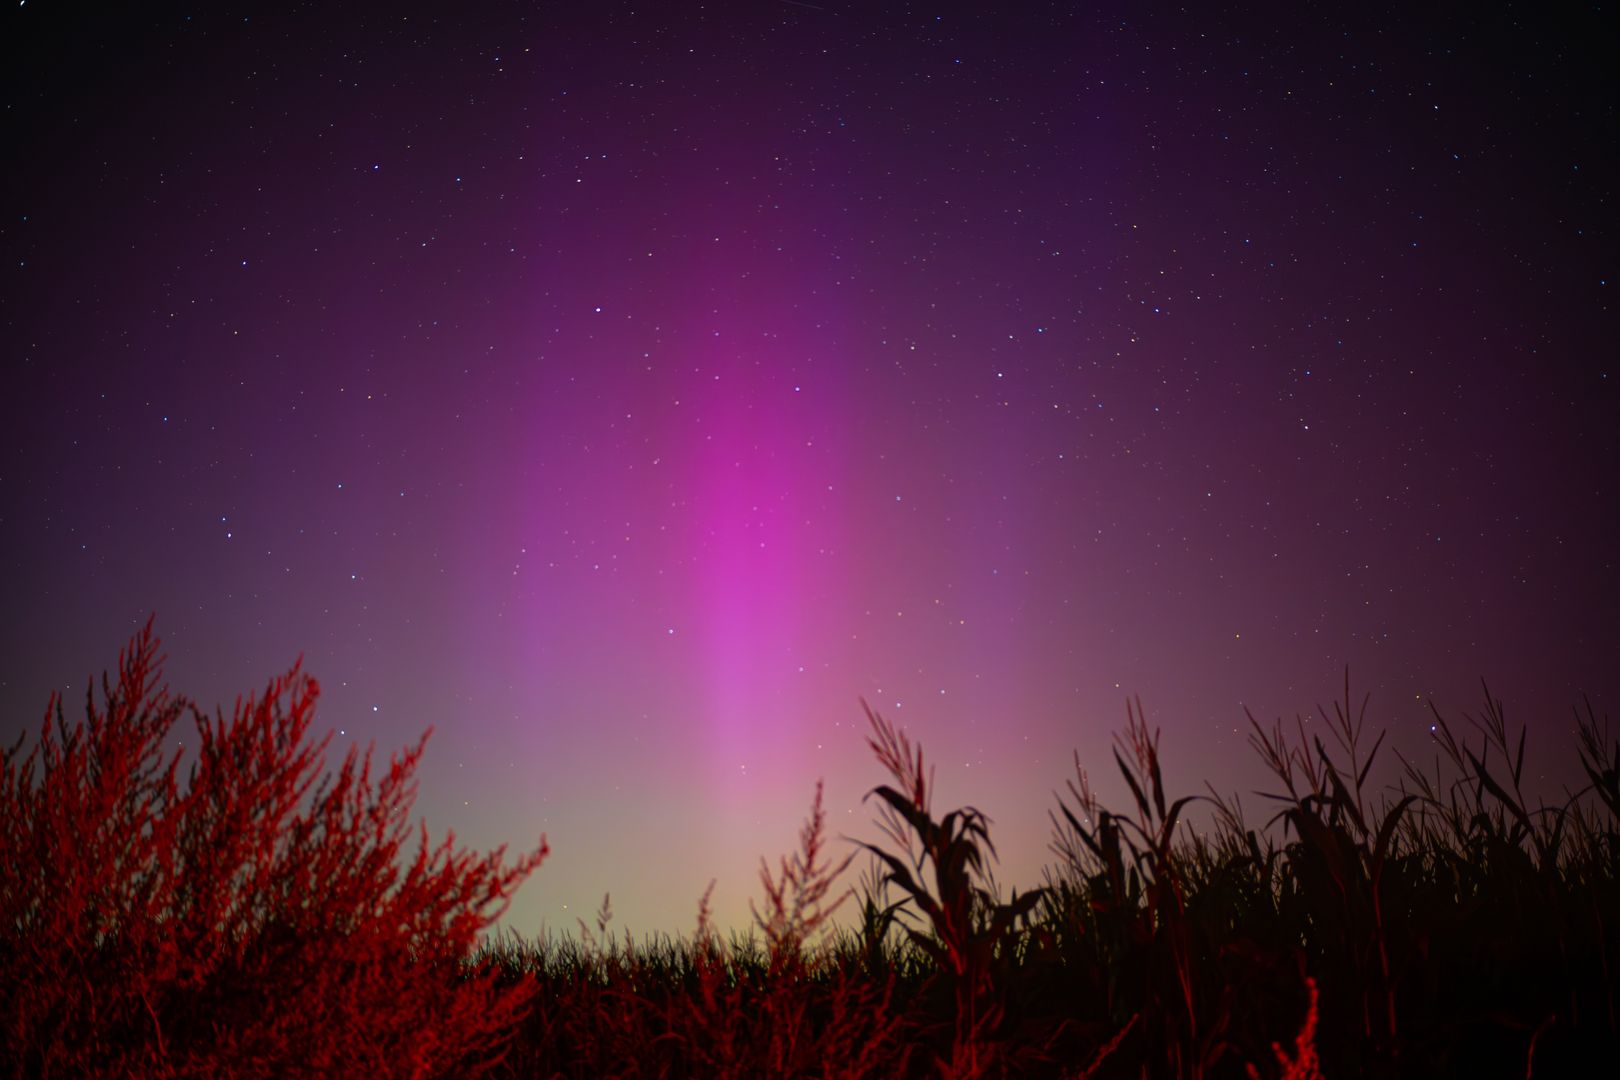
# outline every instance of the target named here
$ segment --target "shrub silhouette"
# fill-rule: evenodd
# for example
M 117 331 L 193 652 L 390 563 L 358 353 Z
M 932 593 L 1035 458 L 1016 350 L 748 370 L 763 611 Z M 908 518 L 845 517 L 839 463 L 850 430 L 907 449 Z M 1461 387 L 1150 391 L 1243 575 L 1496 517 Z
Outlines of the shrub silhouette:
M 11 1075 L 376 1075 L 475 1074 L 495 1063 L 534 989 L 467 963 L 478 937 L 547 854 L 546 841 L 508 866 L 501 850 L 481 856 L 458 849 L 452 837 L 433 847 L 423 825 L 414 854 L 405 859 L 417 768 L 427 736 L 374 773 L 370 753 L 349 752 L 335 773 L 324 769 L 329 739 L 311 740 L 318 685 L 295 667 L 256 698 L 239 699 L 230 717 L 202 712 L 161 685 L 159 647 L 149 622 L 120 656 L 117 680 L 103 676 L 102 702 L 88 691 L 85 721 L 70 726 L 54 695 L 37 740 L 24 756 L 24 738 L 4 753 L 0 787 L 0 1037 Z M 195 722 L 195 738 L 181 738 L 187 715 Z

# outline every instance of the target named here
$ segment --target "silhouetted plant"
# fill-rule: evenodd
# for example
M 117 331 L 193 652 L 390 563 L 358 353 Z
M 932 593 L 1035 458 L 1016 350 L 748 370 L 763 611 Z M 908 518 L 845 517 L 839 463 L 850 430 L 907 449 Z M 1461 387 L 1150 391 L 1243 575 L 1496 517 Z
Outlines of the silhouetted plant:
M 822 782 L 818 781 L 810 815 L 800 832 L 800 849 L 792 858 L 782 857 L 777 874 L 773 874 L 768 863 L 761 859 L 760 878 L 764 893 L 764 911 L 750 903 L 756 923 L 765 936 L 773 972 L 790 971 L 802 964 L 804 944 L 823 927 L 849 897 L 848 891 L 828 901 L 832 888 L 854 857 L 853 852 L 835 865 L 825 861 L 826 830 Z
M 881 799 L 880 826 L 896 850 L 892 852 L 871 844 L 862 845 L 885 865 L 885 881 L 897 887 L 926 918 L 926 925 L 907 924 L 906 933 L 952 980 L 955 1004 L 954 1031 L 948 1067 L 953 1075 L 976 1075 L 986 1069 L 1005 1009 L 991 997 L 989 977 L 993 958 L 1012 945 L 1020 921 L 1040 901 L 1042 890 L 1035 889 L 1001 904 L 985 886 L 989 880 L 987 860 L 995 857 L 987 816 L 973 807 L 951 811 L 936 823 L 931 814 L 933 774 L 926 768 L 922 748 L 864 703 L 872 732 L 867 743 L 899 788 L 881 785 L 869 793 Z
M 547 853 L 545 843 L 508 867 L 499 851 L 479 857 L 456 848 L 452 838 L 432 847 L 423 826 L 414 857 L 403 860 L 422 742 L 395 758 L 374 778 L 370 756 L 351 751 L 335 773 L 322 771 L 328 740 L 310 741 L 318 686 L 296 669 L 271 682 L 262 697 L 239 700 L 230 718 L 197 711 L 161 685 L 157 640 L 149 623 L 121 655 L 117 681 L 102 679 L 103 702 L 87 693 L 86 719 L 71 726 L 54 697 L 37 740 L 25 756 L 22 741 L 5 753 L 0 786 L 0 1023 L 12 1074 L 203 1075 L 475 1073 L 493 1065 L 532 991 L 465 963 L 478 936 Z M 195 721 L 195 738 L 182 740 L 175 728 L 188 712 Z M 192 760 L 183 782 L 178 771 L 189 749 Z
M 1390 865 L 1402 819 L 1417 796 L 1407 794 L 1391 804 L 1371 805 L 1366 796 L 1368 778 L 1384 736 L 1381 732 L 1365 755 L 1361 752 L 1368 697 L 1364 697 L 1359 711 L 1352 714 L 1349 677 L 1346 670 L 1343 701 L 1335 702 L 1333 716 L 1317 710 L 1347 760 L 1343 769 L 1318 735 L 1306 740 L 1302 722 L 1296 722 L 1299 745 L 1290 745 L 1279 720 L 1268 734 L 1251 715 L 1251 743 L 1282 782 L 1286 792 L 1266 796 L 1286 803 L 1278 818 L 1299 838 L 1290 855 L 1285 905 L 1302 904 L 1316 923 L 1335 920 L 1349 933 L 1326 935 L 1324 925 L 1315 925 L 1313 937 L 1321 943 L 1331 984 L 1361 987 L 1360 1036 L 1375 1059 L 1393 1061 L 1398 1044 L 1397 971 L 1392 968 L 1386 911 L 1386 870 Z
M 1616 946 L 1608 923 L 1620 904 L 1615 813 L 1605 794 L 1605 760 L 1620 762 L 1620 744 L 1609 755 L 1607 731 L 1590 709 L 1575 714 L 1579 758 L 1592 784 L 1556 805 L 1531 807 L 1521 788 L 1525 769 L 1525 728 L 1513 739 L 1502 704 L 1486 688 L 1483 712 L 1463 717 L 1479 738 L 1477 748 L 1432 707 L 1437 754 L 1432 773 L 1403 758 L 1402 788 L 1417 798 L 1416 822 L 1408 831 L 1411 842 L 1423 848 L 1423 889 L 1414 893 L 1420 903 L 1438 893 L 1455 898 L 1443 915 L 1450 933 L 1435 933 L 1422 967 L 1429 987 L 1425 1012 L 1448 1016 L 1448 1023 L 1495 1035 L 1512 1031 L 1527 1062 L 1546 1038 L 1552 1053 L 1604 1036 L 1612 1043 L 1617 1033 L 1614 1007 Z M 1459 974 L 1444 1010 L 1432 1000 L 1443 992 L 1433 975 L 1441 963 Z M 1471 934 L 1476 945 L 1461 947 Z
M 1052 848 L 1061 860 L 1056 882 L 1060 899 L 1049 911 L 1065 922 L 1082 921 L 1068 932 L 1081 935 L 1087 927 L 1097 940 L 1109 980 L 1111 1002 L 1131 1001 L 1130 1025 L 1145 1019 L 1146 1036 L 1162 1047 L 1174 1074 L 1202 1078 L 1224 1054 L 1229 1003 L 1220 986 L 1210 989 L 1199 984 L 1220 981 L 1204 970 L 1212 947 L 1189 916 L 1184 864 L 1211 863 L 1210 851 L 1178 833 L 1184 809 L 1199 796 L 1167 799 L 1162 777 L 1158 730 L 1149 731 L 1140 700 L 1127 703 L 1127 726 L 1117 738 L 1113 758 L 1135 804 L 1135 815 L 1114 814 L 1099 805 L 1079 760 L 1067 790 L 1074 806 L 1059 797 Z M 1122 993 L 1121 979 L 1136 980 L 1135 992 Z

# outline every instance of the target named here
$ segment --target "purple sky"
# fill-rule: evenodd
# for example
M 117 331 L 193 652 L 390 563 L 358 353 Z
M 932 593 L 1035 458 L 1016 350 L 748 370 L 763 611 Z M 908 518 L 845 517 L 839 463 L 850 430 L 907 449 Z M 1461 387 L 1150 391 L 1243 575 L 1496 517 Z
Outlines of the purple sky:
M 1598 19 L 1455 12 L 1425 23 L 1355 5 L 1221 12 L 1059 5 L 1011 17 L 933 6 L 761 3 L 728 5 L 498 4 L 450 15 L 238 14 L 148 5 L 105 24 L 27 4 L 4 13 L 4 382 L 0 468 L 1 697 L 9 743 L 59 687 L 74 699 L 153 611 L 175 688 L 211 704 L 259 686 L 299 656 L 323 685 L 322 724 L 386 753 L 434 725 L 417 810 L 474 846 L 553 844 L 507 921 L 522 932 L 571 927 L 611 890 L 620 928 L 688 931 L 710 878 L 721 923 L 743 924 L 759 857 L 789 851 L 819 776 L 837 830 L 874 836 L 861 796 L 883 778 L 864 747 L 861 696 L 915 734 L 938 764 L 939 808 L 969 801 L 993 816 L 1005 883 L 1037 883 L 1053 800 L 1078 749 L 1106 800 L 1122 801 L 1108 749 L 1135 693 L 1161 728 L 1174 792 L 1264 788 L 1242 710 L 1290 717 L 1338 694 L 1345 664 L 1396 748 L 1425 755 L 1428 696 L 1450 717 L 1478 708 L 1482 675 L 1530 730 L 1529 771 L 1552 788 L 1576 777 L 1569 708 L 1586 692 L 1602 712 L 1620 702 L 1620 401 L 1615 383 L 1615 84 L 1601 74 Z

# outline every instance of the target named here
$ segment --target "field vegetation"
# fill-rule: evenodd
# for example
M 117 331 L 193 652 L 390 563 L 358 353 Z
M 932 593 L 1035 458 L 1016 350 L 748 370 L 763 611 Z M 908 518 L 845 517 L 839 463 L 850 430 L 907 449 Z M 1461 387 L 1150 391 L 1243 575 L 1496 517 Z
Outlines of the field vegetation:
M 471 854 L 410 824 L 421 742 L 380 765 L 354 751 L 329 770 L 326 742 L 312 737 L 316 684 L 295 670 L 226 713 L 205 713 L 162 687 L 156 640 L 147 626 L 74 724 L 54 699 L 37 734 L 4 752 L 0 798 L 0 1067 L 12 1076 L 278 1076 L 1313 1077 L 1574 1075 L 1620 1050 L 1620 741 L 1586 704 L 1569 724 L 1587 785 L 1549 806 L 1525 797 L 1526 734 L 1487 693 L 1482 711 L 1453 722 L 1435 712 L 1432 762 L 1397 760 L 1393 787 L 1369 781 L 1383 746 L 1348 687 L 1318 725 L 1251 722 L 1251 743 L 1274 777 L 1267 819 L 1250 823 L 1236 799 L 1164 790 L 1159 734 L 1132 705 L 1112 757 L 1130 795 L 1122 809 L 1102 806 L 1079 763 L 1052 812 L 1051 862 L 1040 887 L 1005 893 L 994 883 L 991 820 L 977 808 L 935 808 L 933 772 L 911 736 L 869 709 L 869 743 L 884 780 L 870 794 L 882 842 L 834 853 L 817 788 L 794 855 L 762 865 L 753 932 L 721 937 L 701 902 L 691 935 L 637 941 L 614 932 L 610 901 L 576 937 L 488 935 L 517 886 L 545 860 L 546 840 L 518 856 Z M 1180 826 L 1193 802 L 1207 805 L 1210 829 Z

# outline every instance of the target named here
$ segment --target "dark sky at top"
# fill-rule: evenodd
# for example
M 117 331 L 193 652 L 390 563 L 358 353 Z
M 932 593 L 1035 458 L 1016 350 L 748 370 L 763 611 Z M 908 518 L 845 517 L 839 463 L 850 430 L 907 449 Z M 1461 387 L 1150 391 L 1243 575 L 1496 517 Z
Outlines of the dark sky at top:
M 941 807 L 971 801 L 994 816 L 1005 882 L 1038 881 L 1051 803 L 1077 751 L 1107 800 L 1122 797 L 1107 753 L 1128 695 L 1141 694 L 1177 792 L 1264 788 L 1244 717 L 1309 714 L 1339 693 L 1344 669 L 1396 749 L 1426 757 L 1429 697 L 1451 718 L 1479 707 L 1481 675 L 1530 731 L 1529 773 L 1552 793 L 1576 776 L 1569 706 L 1620 703 L 1620 404 L 1615 343 L 1615 98 L 1597 12 L 1526 5 L 1269 6 L 746 4 L 475 4 L 423 11 L 322 4 L 245 15 L 216 6 L 133 5 L 114 17 L 28 2 L 4 13 L 3 441 L 0 445 L 0 698 L 10 742 L 60 689 L 73 699 L 154 611 L 175 687 L 210 704 L 258 687 L 300 655 L 323 686 L 322 729 L 389 752 L 433 725 L 418 811 L 473 845 L 530 845 L 543 829 L 556 850 L 511 911 L 516 929 L 567 928 L 611 890 L 621 926 L 685 930 L 711 877 L 721 920 L 743 922 L 757 858 L 789 849 L 819 775 L 838 830 L 871 836 L 862 794 L 881 779 L 863 747 L 861 696 L 919 737 L 938 765 Z

